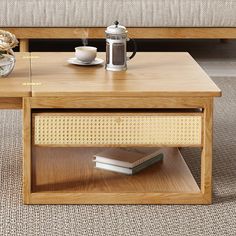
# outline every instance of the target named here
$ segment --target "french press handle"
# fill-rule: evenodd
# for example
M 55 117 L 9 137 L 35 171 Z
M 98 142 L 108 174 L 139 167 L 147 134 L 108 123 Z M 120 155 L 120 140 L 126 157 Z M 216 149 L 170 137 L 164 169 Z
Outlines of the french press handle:
M 129 38 L 126 40 L 132 42 L 133 46 L 133 52 L 131 56 L 126 58 L 128 59 L 126 60 L 130 60 L 136 55 L 137 51 L 137 45 L 134 39 Z

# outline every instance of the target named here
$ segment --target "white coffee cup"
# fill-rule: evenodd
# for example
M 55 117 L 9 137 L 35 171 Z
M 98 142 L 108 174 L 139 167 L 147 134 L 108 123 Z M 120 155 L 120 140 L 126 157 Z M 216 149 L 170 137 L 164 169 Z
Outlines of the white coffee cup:
M 81 47 L 76 47 L 75 50 L 75 55 L 78 60 L 85 63 L 90 63 L 95 60 L 97 53 L 97 49 L 96 47 L 86 46 L 79 46 Z

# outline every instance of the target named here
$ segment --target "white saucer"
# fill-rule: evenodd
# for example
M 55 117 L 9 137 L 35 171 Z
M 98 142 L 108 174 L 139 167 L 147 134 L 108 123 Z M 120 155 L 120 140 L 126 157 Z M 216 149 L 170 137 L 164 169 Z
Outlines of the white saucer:
M 85 63 L 81 61 L 80 61 L 76 58 L 70 58 L 66 61 L 70 64 L 76 65 L 89 66 L 98 65 L 103 63 L 104 61 L 103 59 L 99 58 L 95 58 L 95 60 L 90 63 Z

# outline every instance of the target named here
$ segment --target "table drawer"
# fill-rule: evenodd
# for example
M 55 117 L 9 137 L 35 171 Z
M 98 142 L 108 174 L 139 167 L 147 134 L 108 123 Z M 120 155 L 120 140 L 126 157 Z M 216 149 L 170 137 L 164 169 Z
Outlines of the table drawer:
M 33 113 L 33 141 L 35 145 L 54 146 L 158 146 L 202 146 L 202 113 L 66 113 L 62 112 L 60 113 Z

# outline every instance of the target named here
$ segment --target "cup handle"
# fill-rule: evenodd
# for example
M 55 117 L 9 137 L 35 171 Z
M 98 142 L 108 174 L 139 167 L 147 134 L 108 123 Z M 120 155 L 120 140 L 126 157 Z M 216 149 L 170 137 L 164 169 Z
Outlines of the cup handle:
M 129 57 L 127 57 L 127 61 L 131 60 L 136 54 L 137 50 L 137 45 L 134 39 L 128 38 L 127 41 L 131 41 L 133 44 L 133 52 L 131 56 Z

